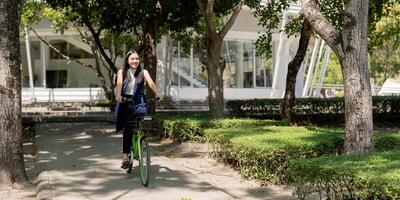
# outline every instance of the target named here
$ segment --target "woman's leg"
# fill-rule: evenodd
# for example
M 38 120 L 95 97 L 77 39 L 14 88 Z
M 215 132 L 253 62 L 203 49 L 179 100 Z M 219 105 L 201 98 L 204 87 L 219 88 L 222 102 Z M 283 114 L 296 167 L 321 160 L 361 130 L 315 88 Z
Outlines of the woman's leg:
M 130 153 L 130 149 L 132 144 L 132 131 L 127 128 L 125 128 L 123 132 L 123 160 L 128 160 L 128 154 Z

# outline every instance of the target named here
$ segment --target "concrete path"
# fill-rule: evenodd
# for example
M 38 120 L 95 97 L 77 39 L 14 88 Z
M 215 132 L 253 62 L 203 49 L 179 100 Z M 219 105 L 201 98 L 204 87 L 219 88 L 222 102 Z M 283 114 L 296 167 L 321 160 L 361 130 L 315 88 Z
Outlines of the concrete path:
M 122 142 L 122 134 L 115 134 L 111 124 L 103 123 L 50 123 L 46 124 L 40 124 L 35 127 L 37 138 L 36 144 L 37 150 L 36 158 L 37 170 L 39 174 L 37 181 L 37 199 L 54 199 L 58 200 L 71 199 L 88 200 L 95 199 L 116 200 L 131 199 L 172 200 L 189 199 L 193 200 L 198 199 L 218 200 L 233 199 L 230 195 L 214 187 L 188 171 L 183 167 L 162 156 L 152 154 L 151 180 L 148 188 L 144 187 L 139 182 L 137 163 L 135 163 L 134 174 L 127 174 L 120 169 Z

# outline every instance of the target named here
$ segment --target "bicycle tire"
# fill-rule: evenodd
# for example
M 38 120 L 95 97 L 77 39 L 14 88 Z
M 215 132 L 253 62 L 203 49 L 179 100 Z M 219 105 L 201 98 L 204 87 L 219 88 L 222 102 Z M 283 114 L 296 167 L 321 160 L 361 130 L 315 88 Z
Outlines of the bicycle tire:
M 129 174 L 132 172 L 133 164 L 133 152 L 131 149 L 131 153 L 128 155 L 129 159 L 129 166 L 126 170 L 126 173 Z
M 139 163 L 140 179 L 143 186 L 147 186 L 149 182 L 150 170 L 150 154 L 149 147 L 147 139 L 143 136 L 138 139 L 139 145 Z

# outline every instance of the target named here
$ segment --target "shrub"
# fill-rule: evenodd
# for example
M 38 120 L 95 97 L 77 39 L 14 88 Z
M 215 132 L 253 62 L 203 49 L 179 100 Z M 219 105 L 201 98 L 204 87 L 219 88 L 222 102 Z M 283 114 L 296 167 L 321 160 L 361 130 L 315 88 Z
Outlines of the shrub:
M 289 160 L 301 158 L 306 158 L 317 157 L 323 155 L 335 155 L 341 153 L 343 144 L 343 132 L 338 129 L 328 129 L 308 127 L 284 127 L 268 126 L 270 127 L 254 128 L 237 130 L 229 129 L 212 129 L 206 130 L 209 143 L 211 144 L 211 155 L 224 162 L 231 164 L 234 168 L 238 169 L 244 177 L 254 178 L 265 182 L 280 183 L 286 182 L 286 170 Z
M 206 129 L 208 140 L 212 147 L 211 152 L 214 157 L 232 165 L 239 170 L 243 176 L 274 183 L 284 183 L 288 181 L 287 176 L 287 166 L 291 160 L 302 158 L 304 159 L 317 157 L 325 155 L 339 155 L 343 152 L 344 135 L 343 130 L 339 129 L 318 128 L 308 127 L 277 127 L 271 126 L 260 128 L 251 128 L 239 130 L 229 129 Z M 400 148 L 400 134 L 375 134 L 376 150 L 391 150 Z
M 297 160 L 291 162 L 288 171 L 289 176 L 292 182 L 296 183 L 296 194 L 300 199 L 304 199 L 311 194 L 317 192 L 322 196 L 328 197 L 328 199 L 400 199 L 400 150 L 383 152 L 370 154 L 347 156 L 342 156 L 330 157 L 326 156 L 318 158 L 305 160 L 306 159 Z
M 272 125 L 288 125 L 284 122 L 282 122 L 267 120 L 243 119 L 219 119 L 211 120 L 206 117 L 206 115 L 198 115 L 193 117 L 179 116 L 174 116 L 174 119 L 164 114 L 161 115 L 157 115 L 156 118 L 160 127 L 162 127 L 165 136 L 176 140 L 183 141 L 195 141 L 199 142 L 204 140 L 204 130 L 210 128 L 244 128 L 261 126 Z
M 310 121 L 317 124 L 333 122 L 344 123 L 344 108 L 345 110 L 344 98 L 337 97 L 339 98 L 328 98 L 324 99 L 318 98 L 299 98 L 295 100 L 295 104 L 293 108 L 294 120 L 297 121 Z M 227 108 L 230 116 L 243 117 L 251 117 L 271 119 L 280 119 L 281 107 L 282 99 L 254 99 L 252 100 L 233 100 L 227 102 Z M 396 96 L 373 96 L 373 109 L 374 121 L 396 120 L 400 119 L 400 97 Z

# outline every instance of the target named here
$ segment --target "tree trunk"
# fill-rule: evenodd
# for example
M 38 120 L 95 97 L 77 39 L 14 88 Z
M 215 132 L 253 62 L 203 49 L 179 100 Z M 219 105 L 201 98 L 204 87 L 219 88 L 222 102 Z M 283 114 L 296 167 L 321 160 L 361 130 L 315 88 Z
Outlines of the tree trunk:
M 345 2 L 345 20 L 344 27 L 342 32 L 344 56 L 341 60 L 342 70 L 344 78 L 345 104 L 345 153 L 349 154 L 364 153 L 373 151 L 374 147 L 373 142 L 373 129 L 372 108 L 372 104 L 370 78 L 368 67 L 368 43 L 367 39 L 368 29 L 368 1 L 363 0 L 355 1 L 354 0 Z
M 171 60 L 172 50 L 172 40 L 169 34 L 166 38 L 166 58 L 164 63 L 165 69 L 165 80 L 164 95 L 167 96 L 165 97 L 170 96 L 171 82 L 172 75 L 171 72 L 172 58 Z
M 299 70 L 306 54 L 311 34 L 312 27 L 305 19 L 302 25 L 301 33 L 299 41 L 299 46 L 296 54 L 293 60 L 289 63 L 287 76 L 286 83 L 286 88 L 284 98 L 282 103 L 281 116 L 283 120 L 293 124 L 292 112 L 294 104 L 295 98 L 295 94 L 296 78 Z
M 206 1 L 206 5 L 202 0 L 196 0 L 202 14 L 205 19 L 206 29 L 205 40 L 205 44 L 207 51 L 207 61 L 208 85 L 208 92 L 210 115 L 214 118 L 219 118 L 223 117 L 224 113 L 223 72 L 225 68 L 225 63 L 220 57 L 221 50 L 222 46 L 222 42 L 224 38 L 229 30 L 233 25 L 244 3 L 244 0 L 238 1 L 237 5 L 233 8 L 233 12 L 226 23 L 218 33 L 215 23 L 214 4 L 214 0 L 210 0 Z
M 206 42 L 207 52 L 207 61 L 208 83 L 208 92 L 209 108 L 211 117 L 216 118 L 220 118 L 224 116 L 224 100 L 223 96 L 224 92 L 223 83 L 223 76 L 224 66 L 223 62 L 220 62 L 220 53 L 222 45 L 222 41 L 216 35 L 208 37 Z
M 21 86 L 20 55 L 19 30 L 20 17 L 22 6 L 22 0 L 5 0 L 0 3 L 0 91 L 0 184 L 12 185 L 14 183 L 22 183 L 26 181 L 23 152 L 22 140 L 21 117 Z
M 303 13 L 312 26 L 315 31 L 320 35 L 336 54 L 340 61 L 344 80 L 345 102 L 345 133 L 344 150 L 346 154 L 353 154 L 370 152 L 374 150 L 373 137 L 373 129 L 371 88 L 368 67 L 368 55 L 367 51 L 368 41 L 368 0 L 355 0 L 345 1 L 344 20 L 344 24 L 341 32 L 335 29 L 331 23 L 323 16 L 319 9 L 315 0 L 302 0 L 301 5 Z
M 146 33 L 145 37 L 144 46 L 145 44 L 144 51 L 144 65 L 147 70 L 148 70 L 149 74 L 156 84 L 157 75 L 156 73 L 157 67 L 156 44 L 156 31 L 155 29 L 151 29 Z M 149 87 L 146 92 L 146 98 L 151 99 L 155 97 L 155 95 L 151 90 Z M 153 104 L 149 104 L 148 106 L 148 110 L 151 114 L 155 112 L 155 105 Z

